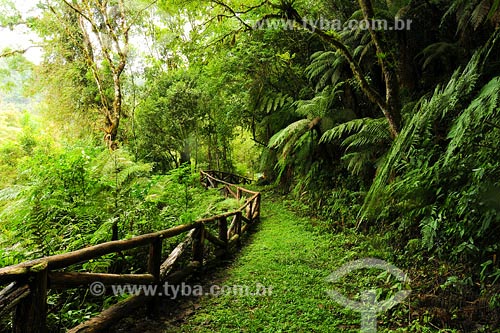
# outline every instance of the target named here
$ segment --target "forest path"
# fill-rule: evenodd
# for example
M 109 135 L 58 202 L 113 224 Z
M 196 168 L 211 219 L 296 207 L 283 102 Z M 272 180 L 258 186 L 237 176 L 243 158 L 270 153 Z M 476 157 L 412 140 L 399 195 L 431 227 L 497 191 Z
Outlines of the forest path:
M 244 243 L 242 250 L 232 262 L 217 271 L 208 280 L 188 283 L 194 288 L 197 283 L 203 286 L 203 291 L 207 293 L 212 285 L 224 288 L 233 288 L 230 292 L 218 296 L 208 295 L 200 297 L 182 297 L 164 304 L 159 321 L 127 319 L 111 332 L 277 332 L 323 332 L 342 331 L 359 332 L 359 314 L 344 309 L 327 295 L 327 291 L 333 287 L 325 280 L 331 273 L 349 260 L 358 259 L 360 254 L 366 251 L 366 243 L 360 241 L 359 235 L 342 233 L 334 235 L 325 233 L 321 234 L 313 228 L 311 219 L 299 217 L 286 208 L 284 202 L 274 200 L 264 193 L 262 204 L 262 220 Z M 241 287 L 246 287 L 250 293 L 259 292 L 263 295 L 240 294 Z

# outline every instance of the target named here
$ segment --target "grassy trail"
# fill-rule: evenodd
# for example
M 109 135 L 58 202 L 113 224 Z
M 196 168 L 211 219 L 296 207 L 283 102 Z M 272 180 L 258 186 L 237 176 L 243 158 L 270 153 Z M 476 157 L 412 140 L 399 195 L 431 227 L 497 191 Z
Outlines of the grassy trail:
M 310 227 L 311 221 L 296 216 L 284 207 L 283 203 L 273 202 L 264 197 L 262 212 L 263 218 L 256 231 L 246 243 L 242 251 L 231 265 L 219 274 L 216 284 L 224 286 L 248 286 L 251 291 L 256 291 L 259 285 L 272 289 L 272 293 L 265 295 L 234 295 L 230 293 L 218 296 L 204 296 L 195 305 L 196 311 L 162 332 L 359 332 L 360 315 L 345 309 L 336 303 L 327 295 L 326 291 L 333 288 L 326 280 L 330 273 L 348 261 L 368 256 L 385 257 L 382 244 L 377 251 L 377 244 L 371 244 L 354 234 L 329 235 L 317 233 Z

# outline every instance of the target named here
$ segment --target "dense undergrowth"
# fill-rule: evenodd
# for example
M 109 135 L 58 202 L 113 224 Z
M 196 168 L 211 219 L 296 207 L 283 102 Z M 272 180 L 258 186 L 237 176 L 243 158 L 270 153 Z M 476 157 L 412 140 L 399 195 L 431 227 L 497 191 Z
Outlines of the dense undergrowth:
M 151 175 L 151 164 L 136 162 L 126 150 L 110 151 L 106 149 L 77 146 L 58 148 L 38 146 L 30 157 L 26 157 L 19 162 L 18 177 L 13 185 L 0 190 L 0 229 L 0 268 L 27 260 L 75 250 L 116 239 L 126 239 L 134 236 L 166 229 L 170 227 L 239 208 L 240 204 L 237 200 L 223 198 L 217 189 L 205 189 L 199 182 L 199 174 L 187 166 L 176 169 L 164 175 Z M 115 297 L 89 300 L 88 290 L 69 290 L 61 293 L 51 292 L 48 299 L 49 309 L 49 328 L 51 332 L 59 332 L 72 327 L 116 301 Z M 146 249 L 138 249 L 119 254 L 108 255 L 71 268 L 73 271 L 108 272 L 142 272 L 146 269 L 143 257 L 147 256 Z M 164 242 L 163 250 L 165 255 L 173 249 L 180 240 L 179 236 Z M 4 329 L 10 325 L 6 318 Z

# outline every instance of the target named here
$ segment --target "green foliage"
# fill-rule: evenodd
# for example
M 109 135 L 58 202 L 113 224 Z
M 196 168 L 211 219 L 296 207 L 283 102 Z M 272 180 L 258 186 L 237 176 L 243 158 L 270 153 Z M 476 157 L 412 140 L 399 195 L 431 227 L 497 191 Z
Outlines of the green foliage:
M 43 255 L 68 251 L 117 238 L 124 238 L 166 228 L 237 207 L 241 202 L 221 199 L 217 190 L 200 189 L 195 169 L 199 167 L 231 171 L 235 169 L 251 176 L 259 170 L 270 182 L 277 180 L 283 192 L 291 192 L 295 199 L 291 205 L 309 217 L 309 223 L 320 225 L 322 231 L 343 233 L 332 238 L 337 246 L 347 245 L 347 259 L 364 251 L 359 247 L 351 251 L 351 240 L 360 236 L 349 229 L 384 233 L 373 241 L 393 244 L 394 254 L 378 247 L 374 254 L 420 261 L 430 258 L 462 264 L 461 272 L 484 286 L 498 282 L 500 246 L 493 236 L 499 233 L 500 191 L 499 120 L 498 32 L 486 41 L 499 23 L 499 0 L 373 1 L 375 18 L 413 20 L 411 32 L 350 29 L 342 31 L 307 31 L 299 23 L 284 29 L 270 21 L 255 30 L 252 26 L 261 19 L 284 19 L 296 13 L 308 19 L 363 19 L 363 12 L 356 1 L 331 0 L 322 2 L 301 0 L 274 3 L 257 1 L 165 1 L 125 1 L 131 44 L 125 53 L 111 47 L 111 59 L 105 59 L 106 48 L 95 44 L 120 25 L 83 30 L 77 13 L 62 2 L 40 3 L 40 15 L 26 20 L 42 39 L 45 56 L 41 65 L 32 66 L 20 55 L 0 61 L 2 97 L 0 123 L 0 267 Z M 284 330 L 312 329 L 309 321 L 335 322 L 321 309 L 291 308 L 286 289 L 284 302 L 256 307 L 255 318 L 235 317 L 218 308 L 216 317 L 205 312 L 204 318 L 230 330 L 240 330 L 246 323 L 263 324 L 272 312 Z M 400 91 L 395 98 L 394 109 L 402 110 L 402 132 L 394 139 L 379 104 L 368 98 L 362 78 L 383 101 L 389 94 L 383 63 L 397 76 Z M 102 304 L 85 306 L 86 294 L 68 292 L 59 298 L 50 294 L 49 303 L 57 307 L 65 296 L 68 301 L 50 318 L 66 327 L 99 311 Z M 102 140 L 103 115 L 112 108 L 116 77 L 121 78 L 120 145 L 114 152 L 95 145 Z M 127 252 L 122 257 L 108 256 L 74 269 L 142 272 L 144 265 Z M 10 27 L 23 18 L 11 0 L 0 1 L 0 25 Z M 312 242 L 304 243 L 311 253 L 299 256 L 311 261 L 322 256 Z M 134 64 L 122 73 L 114 72 L 113 63 L 120 58 Z M 290 267 L 279 262 L 277 268 L 294 282 Z M 304 323 L 287 323 L 287 317 L 304 313 Z M 292 231 L 287 242 L 297 242 L 306 234 Z M 294 292 L 309 308 L 317 300 Z M 311 274 L 310 266 L 293 265 L 301 275 Z M 419 323 L 409 323 L 408 331 L 428 330 Z M 94 8 L 90 19 L 101 20 L 100 8 Z M 339 53 L 327 36 L 346 47 Z M 273 205 L 282 220 L 291 217 Z M 271 237 L 264 246 L 279 249 Z M 244 299 L 238 306 L 253 306 L 252 300 Z M 44 119 L 38 121 L 34 116 L 39 109 Z M 355 60 L 349 65 L 345 51 Z M 348 244 L 336 241 L 347 236 Z M 375 34 L 382 46 L 375 47 Z M 363 276 L 354 276 L 363 285 Z M 357 321 L 344 316 L 349 324 Z M 351 71 L 358 66 L 356 78 Z M 258 259 L 249 270 L 259 266 Z M 165 245 L 165 252 L 175 243 Z
M 137 127 L 137 148 L 139 152 L 139 157 L 147 161 L 156 161 L 155 168 L 158 172 L 165 172 L 185 162 L 190 162 L 190 152 L 195 147 L 201 125 L 200 120 L 202 116 L 199 102 L 200 93 L 192 81 L 184 80 L 175 81 L 169 75 L 166 74 L 151 78 L 152 88 L 147 90 L 147 98 L 140 105 L 136 113 Z
M 450 140 L 445 158 L 445 164 L 449 163 L 452 156 L 461 145 L 463 145 L 466 138 L 470 140 L 473 138 L 467 137 L 481 131 L 485 122 L 490 126 L 496 127 L 490 122 L 496 118 L 499 105 L 499 100 L 498 88 L 500 85 L 500 77 L 495 77 L 483 87 L 479 94 L 469 105 L 455 121 L 453 126 L 450 130 L 448 137 Z
M 1 267 L 40 257 L 74 250 L 111 240 L 115 228 L 120 239 L 166 229 L 179 224 L 237 209 L 242 203 L 235 200 L 223 199 L 218 189 L 206 190 L 199 185 L 199 174 L 194 172 L 189 165 L 173 170 L 169 174 L 151 176 L 151 164 L 135 162 L 125 149 L 112 150 L 74 145 L 63 148 L 36 146 L 31 157 L 25 157 L 19 165 L 19 176 L 15 184 L 0 190 L 0 221 Z M 49 306 L 53 307 L 49 320 L 49 326 L 69 328 L 102 310 L 101 300 L 89 300 L 85 291 L 69 291 L 64 293 L 49 295 Z M 90 261 L 82 266 L 77 264 L 73 269 L 100 272 L 116 272 L 122 270 L 137 272 L 144 271 L 143 255 L 132 256 L 126 253 L 124 258 L 113 255 Z M 164 252 L 171 251 L 178 240 L 174 239 L 164 245 Z
M 463 71 L 457 71 L 444 88 L 437 88 L 432 96 L 421 100 L 417 105 L 411 118 L 383 160 L 362 208 L 362 217 L 377 219 L 382 223 L 392 225 L 399 230 L 403 242 L 421 236 L 422 249 L 439 257 L 454 261 L 477 260 L 498 252 L 498 243 L 489 236 L 498 232 L 498 180 L 494 175 L 500 168 L 496 149 L 490 145 L 499 138 L 495 120 L 498 116 L 498 76 L 482 85 L 481 89 L 476 89 L 484 55 L 489 53 L 486 49 L 477 53 Z
M 500 4 L 500 1 L 496 0 L 476 0 L 472 1 L 458 0 L 453 0 L 451 4 L 443 17 L 443 21 L 453 14 L 456 16 L 457 24 L 457 32 L 464 33 L 470 29 L 477 30 L 488 21 L 498 21 L 499 19 L 497 10 Z
M 314 53 L 311 57 L 311 64 L 306 68 L 306 72 L 309 79 L 317 82 L 316 85 L 316 91 L 319 91 L 330 85 L 334 86 L 337 85 L 342 77 L 342 66 L 345 66 L 345 62 L 344 58 L 340 56 L 339 52 L 327 51 L 321 51 Z
M 480 59 L 479 54 L 476 55 L 462 72 L 456 71 L 453 76 L 444 88 L 437 87 L 434 92 L 433 96 L 428 100 L 424 98 L 414 107 L 415 114 L 394 142 L 382 164 L 367 196 L 364 207 L 364 213 L 368 212 L 376 203 L 380 204 L 380 196 L 392 173 L 397 167 L 397 162 L 403 160 L 404 154 L 410 151 L 411 147 L 417 142 L 429 134 L 430 128 L 436 119 L 446 116 L 448 112 L 455 110 L 456 106 L 471 93 L 475 86 L 478 76 L 477 72 Z

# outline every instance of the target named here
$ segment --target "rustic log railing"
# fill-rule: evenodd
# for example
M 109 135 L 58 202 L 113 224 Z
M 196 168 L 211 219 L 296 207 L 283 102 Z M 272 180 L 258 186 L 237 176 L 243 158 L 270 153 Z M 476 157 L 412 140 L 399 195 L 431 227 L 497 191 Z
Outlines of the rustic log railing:
M 168 229 L 127 239 L 108 242 L 70 252 L 42 258 L 6 267 L 0 268 L 0 285 L 9 285 L 0 292 L 0 316 L 7 313 L 13 313 L 13 333 L 46 333 L 47 293 L 49 289 L 87 288 L 93 283 L 98 282 L 104 285 L 144 284 L 179 283 L 202 267 L 206 260 L 205 252 L 209 241 L 216 247 L 216 256 L 223 256 L 241 244 L 241 235 L 254 223 L 260 219 L 260 210 L 261 194 L 238 186 L 216 177 L 222 173 L 212 171 L 200 171 L 202 183 L 209 187 L 217 187 L 221 185 L 225 195 L 239 199 L 245 199 L 244 204 L 237 210 Z M 146 274 L 107 274 L 87 272 L 70 272 L 60 271 L 72 265 L 82 263 L 109 254 L 118 253 L 146 246 L 149 247 Z M 159 298 L 136 294 L 108 308 L 95 317 L 68 331 L 73 333 L 80 332 L 103 332 L 116 320 L 125 316 L 138 307 L 148 302 L 154 307 Z M 187 232 L 185 239 L 176 246 L 162 262 L 162 246 L 163 240 L 177 236 Z M 175 268 L 180 258 L 191 250 L 191 257 L 188 264 L 182 269 Z M 246 178 L 234 176 L 224 178 L 232 180 L 241 180 Z M 219 231 L 214 235 L 208 228 L 212 225 Z
M 208 171 L 204 171 L 205 174 L 211 176 L 211 177 L 224 182 L 232 184 L 240 184 L 242 185 L 249 184 L 253 181 L 252 180 L 246 177 L 222 171 L 210 170 L 206 170 Z M 207 180 L 209 179 L 204 179 L 203 174 L 202 176 L 202 181 L 205 180 L 209 181 Z

